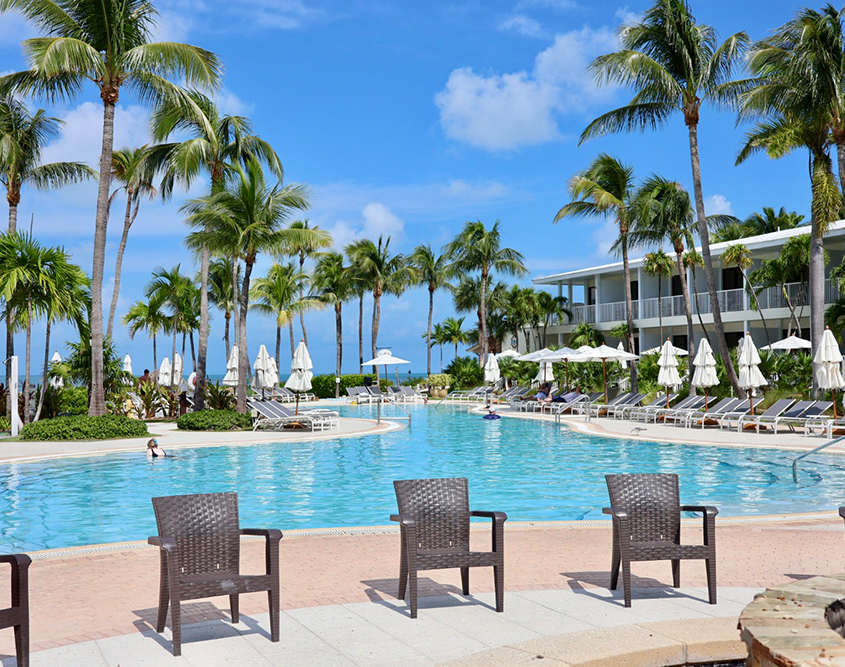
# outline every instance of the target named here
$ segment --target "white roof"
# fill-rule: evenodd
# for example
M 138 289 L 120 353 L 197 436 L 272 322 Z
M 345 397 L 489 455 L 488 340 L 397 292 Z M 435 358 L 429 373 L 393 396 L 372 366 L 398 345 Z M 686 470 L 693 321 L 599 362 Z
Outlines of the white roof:
M 728 248 L 737 243 L 742 243 L 752 251 L 768 248 L 778 248 L 789 238 L 809 233 L 811 225 L 803 225 L 791 229 L 730 241 L 711 244 L 710 249 L 712 256 L 718 257 Z M 597 274 L 615 273 L 623 270 L 623 265 L 620 261 L 607 264 L 545 276 L 533 279 L 533 284 L 555 284 L 575 279 L 592 277 Z M 845 236 L 845 220 L 840 220 L 831 224 L 825 238 L 840 237 Z M 644 257 L 629 259 L 629 265 L 632 270 L 643 266 Z M 675 258 L 675 252 L 667 251 L 670 257 Z M 700 247 L 695 248 L 700 252 Z

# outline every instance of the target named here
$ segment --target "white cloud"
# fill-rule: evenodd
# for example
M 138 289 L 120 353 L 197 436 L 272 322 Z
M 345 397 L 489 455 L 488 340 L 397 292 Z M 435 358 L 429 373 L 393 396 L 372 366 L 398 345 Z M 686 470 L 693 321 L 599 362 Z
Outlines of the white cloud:
M 361 219 L 359 223 L 352 223 L 348 221 L 342 220 L 329 229 L 332 235 L 335 249 L 340 250 L 352 241 L 363 238 L 369 238 L 375 240 L 379 237 L 391 238 L 391 247 L 395 250 L 397 246 L 404 238 L 404 221 L 400 218 L 387 206 L 379 202 L 370 202 L 361 209 Z
M 498 26 L 499 31 L 513 31 L 525 36 L 535 38 L 544 38 L 546 34 L 540 22 L 525 15 L 521 14 L 516 14 L 501 21 Z
M 642 21 L 642 14 L 631 11 L 627 6 L 615 10 L 615 17 L 624 25 L 628 25 Z
M 733 215 L 732 203 L 723 195 L 719 194 L 715 194 L 705 198 L 705 211 L 707 215 L 723 214 L 724 215 Z
M 552 45 L 537 55 L 533 70 L 511 73 L 482 75 L 467 67 L 454 70 L 450 75 L 444 90 L 435 95 L 435 102 L 439 109 L 441 125 L 449 138 L 491 151 L 509 150 L 561 139 L 557 118 L 562 114 L 583 112 L 591 106 L 609 99 L 616 91 L 612 86 L 598 88 L 585 70 L 587 65 L 595 56 L 618 48 L 618 39 L 608 28 L 593 29 L 585 27 L 580 30 L 557 35 Z
M 249 116 L 254 110 L 254 104 L 243 101 L 236 93 L 226 88 L 217 92 L 214 97 L 221 113 L 228 115 L 240 115 Z
M 314 21 L 329 18 L 323 10 L 311 7 L 300 0 L 243 0 L 233 3 L 229 3 L 199 0 L 160 0 L 159 5 L 160 14 L 155 38 L 164 41 L 184 41 L 190 33 L 198 31 L 219 31 L 223 25 L 226 30 L 244 30 L 277 29 L 286 30 L 299 29 Z

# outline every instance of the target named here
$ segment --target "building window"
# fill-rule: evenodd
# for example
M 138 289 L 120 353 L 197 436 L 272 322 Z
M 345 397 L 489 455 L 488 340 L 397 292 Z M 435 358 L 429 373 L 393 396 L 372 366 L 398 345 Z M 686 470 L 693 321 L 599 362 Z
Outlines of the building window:
M 740 339 L 744 338 L 744 333 L 740 332 L 725 332 L 725 338 L 728 348 L 732 348 L 737 346 Z
M 595 305 L 596 303 L 597 288 L 594 286 L 590 286 L 587 291 L 587 305 Z
M 686 335 L 672 335 L 672 342 L 673 346 L 683 349 L 687 350 L 688 339 Z
M 671 288 L 672 286 L 672 296 L 682 296 L 683 292 L 680 275 L 674 275 L 672 278 Z
M 639 297 L 638 281 L 631 281 L 631 289 L 632 301 L 638 301 Z
M 730 268 L 722 268 L 722 289 L 724 290 L 743 289 L 743 281 L 742 276 L 738 268 L 734 267 Z

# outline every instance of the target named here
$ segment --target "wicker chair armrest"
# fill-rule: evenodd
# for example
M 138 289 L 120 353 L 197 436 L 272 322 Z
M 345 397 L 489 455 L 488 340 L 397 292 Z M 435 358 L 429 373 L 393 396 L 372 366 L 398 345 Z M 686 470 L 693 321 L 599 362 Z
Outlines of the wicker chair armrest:
M 148 538 L 148 544 L 159 547 L 168 552 L 175 552 L 177 548 L 177 543 L 174 538 L 157 536 L 152 536 Z
M 696 512 L 702 512 L 706 516 L 711 516 L 715 517 L 718 513 L 718 508 L 713 506 L 691 505 L 681 505 L 680 509 L 681 511 Z
M 240 529 L 240 535 L 262 536 L 269 541 L 278 541 L 282 539 L 283 535 L 281 531 L 277 529 L 258 529 L 246 528 L 244 529 Z
M 844 520 L 845 518 L 845 506 L 843 506 L 839 508 L 839 514 Z
M 413 515 L 401 514 L 390 514 L 390 520 L 392 521 L 399 522 L 402 526 L 411 527 L 416 527 L 415 519 Z
M 616 508 L 605 507 L 601 510 L 605 514 L 611 515 L 613 518 L 617 518 L 627 520 L 628 518 L 627 510 L 623 508 Z
M 470 516 L 473 517 L 488 518 L 492 519 L 496 523 L 504 523 L 507 519 L 507 514 L 503 512 L 489 511 L 479 511 L 470 511 Z
M 7 563 L 11 564 L 13 569 L 22 570 L 26 570 L 32 562 L 31 558 L 25 554 L 5 554 L 0 556 L 0 563 Z

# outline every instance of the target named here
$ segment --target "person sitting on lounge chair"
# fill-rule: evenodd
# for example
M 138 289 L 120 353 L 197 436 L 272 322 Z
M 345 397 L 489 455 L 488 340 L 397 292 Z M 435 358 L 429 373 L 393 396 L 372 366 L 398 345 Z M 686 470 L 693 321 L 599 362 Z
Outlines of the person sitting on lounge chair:
M 549 383 L 545 383 L 540 386 L 535 397 L 537 401 L 546 402 L 551 402 L 552 400 Z
M 582 394 L 577 389 L 576 390 L 563 394 L 561 394 L 552 398 L 552 402 L 557 403 L 569 403 Z

